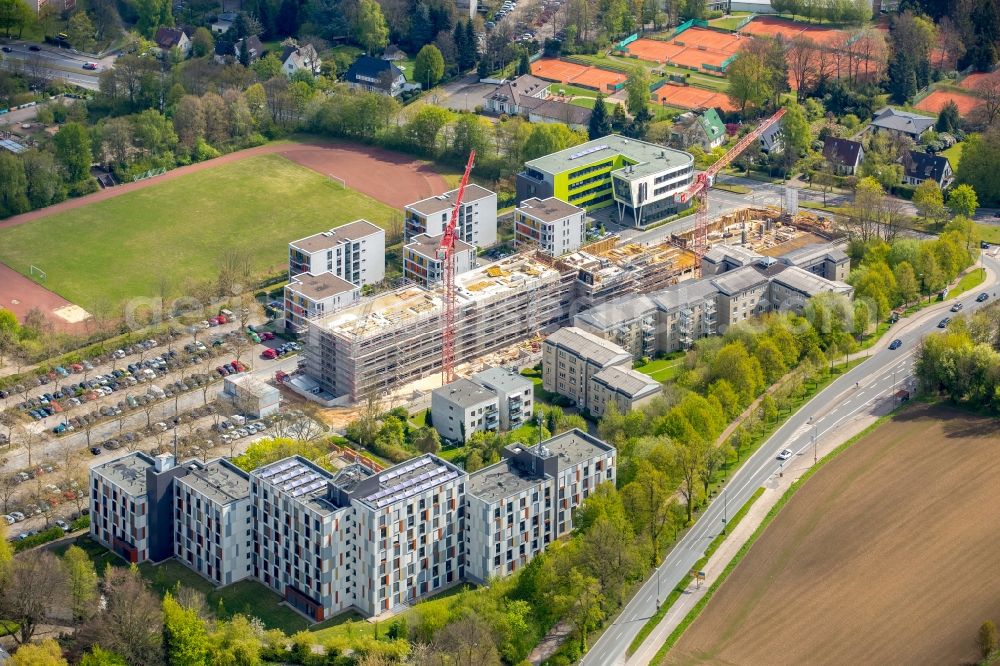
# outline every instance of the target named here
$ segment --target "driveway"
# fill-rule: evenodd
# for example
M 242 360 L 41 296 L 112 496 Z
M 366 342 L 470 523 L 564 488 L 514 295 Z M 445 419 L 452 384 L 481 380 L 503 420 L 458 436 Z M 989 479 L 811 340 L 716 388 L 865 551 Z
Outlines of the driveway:
M 475 75 L 469 75 L 448 83 L 432 91 L 427 99 L 430 103 L 456 111 L 475 111 L 477 106 L 483 106 L 486 97 L 496 89 L 498 85 L 481 83 Z

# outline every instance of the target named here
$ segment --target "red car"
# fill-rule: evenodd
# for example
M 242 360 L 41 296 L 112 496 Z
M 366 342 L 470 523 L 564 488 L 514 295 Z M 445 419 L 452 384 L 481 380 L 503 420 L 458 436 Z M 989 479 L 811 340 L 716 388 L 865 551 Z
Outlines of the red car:
M 227 323 L 227 318 L 224 314 L 220 314 L 215 317 L 216 320 L 219 325 Z
M 267 341 L 275 339 L 275 333 L 271 332 L 265 332 L 261 334 L 260 335 L 260 339 L 263 341 Z
M 268 348 L 261 353 L 261 358 L 271 360 L 278 358 L 278 352 L 274 349 Z

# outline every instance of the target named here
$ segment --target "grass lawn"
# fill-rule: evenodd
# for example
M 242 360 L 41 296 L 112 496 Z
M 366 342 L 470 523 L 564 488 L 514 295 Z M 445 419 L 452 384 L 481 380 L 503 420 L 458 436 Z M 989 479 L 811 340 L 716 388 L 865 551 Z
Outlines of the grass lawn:
M 709 20 L 708 22 L 711 27 L 732 31 L 736 29 L 737 26 L 750 12 L 733 12 L 731 15 L 721 18 Z
M 947 298 L 952 298 L 972 289 L 982 283 L 984 279 L 984 271 L 977 268 L 963 276 L 957 285 L 948 292 Z
M 662 383 L 670 380 L 677 376 L 682 368 L 684 361 L 684 357 L 683 356 L 673 359 L 668 359 L 654 360 L 643 366 L 635 368 L 640 372 L 649 376 L 653 379 Z
M 991 244 L 1000 244 L 1000 226 L 976 223 L 976 228 L 978 236 L 983 240 Z
M 131 297 L 154 297 L 160 293 L 160 280 L 165 279 L 169 293 L 180 294 L 187 283 L 214 281 L 220 257 L 230 248 L 249 251 L 257 274 L 277 272 L 287 261 L 287 241 L 362 218 L 384 226 L 394 213 L 393 209 L 360 193 L 345 189 L 319 174 L 277 155 L 260 155 L 188 175 L 74 210 L 60 213 L 0 231 L 0 261 L 27 275 L 30 263 L 47 271 L 46 287 L 89 310 L 102 301 L 117 303 Z
M 949 161 L 954 171 L 956 171 L 961 160 L 964 148 L 964 142 L 958 142 L 947 149 L 937 154 L 946 157 Z
M 579 96 L 596 98 L 598 92 L 591 89 L 579 87 L 567 84 L 553 83 L 548 87 L 549 93 L 558 95 L 563 94 L 571 96 Z

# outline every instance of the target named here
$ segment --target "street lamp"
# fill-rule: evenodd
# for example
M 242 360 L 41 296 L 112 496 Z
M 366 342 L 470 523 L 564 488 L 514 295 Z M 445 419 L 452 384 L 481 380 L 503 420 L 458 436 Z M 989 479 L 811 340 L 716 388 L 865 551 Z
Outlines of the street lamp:
M 723 526 L 722 534 L 727 534 L 728 516 L 728 496 L 724 487 L 722 492 L 724 503 L 724 516 L 722 520 Z
M 817 462 L 817 434 L 818 424 L 814 425 L 812 440 L 813 442 L 814 454 L 814 466 Z

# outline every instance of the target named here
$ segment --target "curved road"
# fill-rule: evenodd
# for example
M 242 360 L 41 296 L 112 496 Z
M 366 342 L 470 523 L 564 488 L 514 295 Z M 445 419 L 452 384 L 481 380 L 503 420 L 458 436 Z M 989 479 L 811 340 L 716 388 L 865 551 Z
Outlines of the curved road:
M 966 312 L 982 305 L 974 301 L 983 290 L 992 293 L 988 303 L 995 301 L 994 292 L 999 293 L 1000 260 L 984 255 L 984 262 L 988 270 L 986 282 L 956 299 L 934 306 L 899 324 L 883 339 L 899 338 L 903 344 L 897 351 L 888 350 L 884 341 L 871 351 L 871 357 L 837 379 L 794 414 L 733 475 L 719 498 L 708 506 L 692 527 L 671 551 L 657 571 L 649 578 L 581 661 L 583 666 L 610 666 L 626 663 L 625 651 L 644 624 L 656 611 L 659 593 L 664 598 L 688 574 L 722 527 L 723 517 L 735 514 L 768 479 L 781 471 L 784 464 L 776 459 L 777 452 L 785 448 L 791 449 L 796 456 L 813 455 L 813 436 L 821 438 L 844 422 L 871 408 L 874 403 L 890 399 L 895 387 L 912 386 L 914 358 L 920 338 L 933 331 L 955 301 L 963 302 Z

